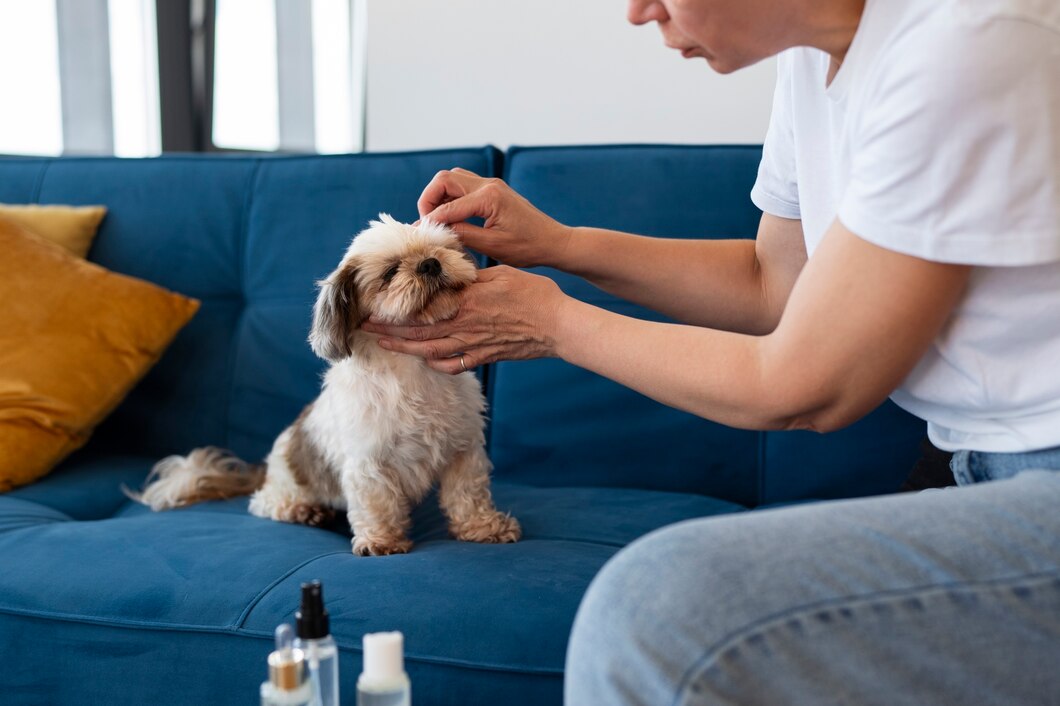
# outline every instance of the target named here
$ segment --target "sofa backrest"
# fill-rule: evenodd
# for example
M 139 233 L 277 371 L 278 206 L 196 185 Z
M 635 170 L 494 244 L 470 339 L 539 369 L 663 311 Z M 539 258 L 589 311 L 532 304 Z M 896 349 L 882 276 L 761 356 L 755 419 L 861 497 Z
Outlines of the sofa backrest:
M 664 406 L 601 377 L 556 360 L 498 363 L 489 372 L 493 415 L 489 447 L 500 476 L 533 484 L 624 486 L 702 493 L 751 505 L 893 492 L 912 468 L 925 424 L 888 402 L 852 427 L 825 436 L 807 432 L 752 432 L 725 427 Z M 548 214 L 569 225 L 585 225 L 669 238 L 754 238 L 761 214 L 748 198 L 762 152 L 758 146 L 633 146 L 510 149 L 506 156 L 505 177 L 511 186 Z M 663 321 L 659 315 L 606 294 L 576 277 L 543 269 L 570 295 L 624 315 Z
M 275 437 L 318 392 L 323 364 L 306 345 L 316 282 L 335 268 L 354 234 L 384 210 L 399 219 L 415 220 L 418 193 L 438 170 L 458 166 L 491 176 L 499 170 L 499 154 L 493 147 L 386 155 L 287 157 L 171 156 L 154 159 L 70 158 L 35 160 L 0 160 L 0 202 L 104 204 L 109 210 L 88 258 L 104 267 L 154 282 L 203 301 L 199 313 L 179 335 L 158 364 L 98 430 L 89 445 L 94 450 L 160 456 L 210 444 L 229 448 L 248 460 L 262 459 Z
M 484 175 L 501 176 L 501 155 L 494 148 L 322 157 L 170 156 L 147 160 L 81 158 L 0 160 L 0 203 L 105 204 L 109 209 L 89 258 L 110 269 L 145 279 L 202 300 L 204 305 L 161 360 L 92 438 L 92 450 L 160 456 L 207 444 L 222 445 L 253 461 L 264 456 L 276 435 L 317 394 L 323 365 L 306 345 L 316 281 L 334 268 L 352 236 L 381 211 L 412 221 L 419 192 L 438 170 L 459 166 Z M 849 429 L 823 436 L 803 432 L 761 433 L 730 429 L 665 407 L 595 375 L 554 360 L 501 363 L 484 371 L 491 403 L 490 451 L 498 477 L 539 485 L 623 486 L 704 493 L 750 505 L 894 491 L 912 464 L 924 425 L 889 403 Z M 761 152 L 757 147 L 632 146 L 514 149 L 507 154 L 505 174 L 515 188 L 560 221 L 670 237 L 754 237 L 759 214 L 747 198 Z M 572 295 L 631 316 L 659 318 L 652 313 L 612 297 L 572 277 L 548 271 Z

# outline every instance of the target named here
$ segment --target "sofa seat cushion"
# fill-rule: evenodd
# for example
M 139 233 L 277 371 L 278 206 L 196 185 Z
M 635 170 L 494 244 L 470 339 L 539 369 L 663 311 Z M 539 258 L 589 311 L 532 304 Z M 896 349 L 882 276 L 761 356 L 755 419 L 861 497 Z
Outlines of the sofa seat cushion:
M 76 659 L 61 664 L 62 677 L 27 670 L 15 683 L 27 682 L 58 700 L 65 698 L 63 683 L 84 683 L 79 678 L 124 649 L 139 671 L 156 672 L 158 689 L 164 689 L 173 666 L 155 657 L 138 661 L 136 655 L 146 641 L 143 631 L 158 633 L 159 650 L 205 651 L 233 669 L 207 669 L 181 698 L 251 702 L 276 625 L 293 617 L 301 581 L 322 579 L 334 636 L 343 652 L 342 689 L 350 694 L 360 667 L 360 640 L 365 632 L 396 629 L 405 632 L 408 668 L 415 684 L 418 671 L 437 698 L 418 692 L 417 703 L 451 702 L 445 688 L 481 689 L 467 702 L 485 702 L 495 697 L 506 703 L 539 703 L 559 701 L 567 636 L 581 597 L 595 573 L 621 546 L 656 528 L 682 520 L 739 511 L 743 507 L 704 496 L 628 489 L 539 487 L 494 483 L 497 506 L 516 515 L 524 526 L 524 539 L 515 545 L 476 545 L 449 540 L 437 503 L 430 499 L 414 513 L 413 552 L 394 557 L 358 558 L 350 553 L 349 534 L 258 519 L 246 513 L 246 499 L 208 503 L 158 514 L 118 497 L 120 484 L 137 485 L 153 460 L 117 457 L 69 465 L 42 484 L 0 497 L 0 621 L 13 629 L 0 632 L 13 635 L 28 624 L 73 623 L 69 638 L 106 647 L 79 651 Z M 483 670 L 489 678 L 465 680 L 458 675 L 465 669 Z M 141 701 L 152 699 L 153 681 L 143 679 Z M 25 658 L 25 664 L 43 663 L 44 654 Z

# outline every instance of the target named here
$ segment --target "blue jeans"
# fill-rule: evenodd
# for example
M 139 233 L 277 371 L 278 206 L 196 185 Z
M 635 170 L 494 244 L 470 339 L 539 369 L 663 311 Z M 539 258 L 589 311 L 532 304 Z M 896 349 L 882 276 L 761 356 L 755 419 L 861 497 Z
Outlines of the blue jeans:
M 648 534 L 616 555 L 593 581 L 578 612 L 568 649 L 565 695 L 568 706 L 743 704 L 1060 704 L 1060 472 L 1060 448 L 1029 454 L 957 453 L 952 466 L 962 487 L 793 507 L 684 522 Z

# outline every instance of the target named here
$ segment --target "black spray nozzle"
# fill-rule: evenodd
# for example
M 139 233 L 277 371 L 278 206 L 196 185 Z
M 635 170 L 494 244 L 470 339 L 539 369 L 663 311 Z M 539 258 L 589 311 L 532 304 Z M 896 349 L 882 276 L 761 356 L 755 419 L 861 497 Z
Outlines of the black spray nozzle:
M 325 638 L 329 633 L 329 616 L 324 606 L 321 581 L 315 580 L 311 582 L 301 584 L 301 606 L 295 615 L 297 635 L 301 640 Z

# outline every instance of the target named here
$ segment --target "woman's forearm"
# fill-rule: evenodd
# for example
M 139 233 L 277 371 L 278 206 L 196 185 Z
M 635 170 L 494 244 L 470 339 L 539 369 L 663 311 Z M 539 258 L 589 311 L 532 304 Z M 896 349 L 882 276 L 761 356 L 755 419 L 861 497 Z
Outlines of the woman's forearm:
M 757 240 L 709 240 L 653 238 L 594 228 L 572 228 L 566 245 L 549 264 L 584 278 L 607 292 L 689 324 L 749 334 L 764 334 L 775 328 L 797 272 L 805 260 L 804 251 L 773 247 L 780 257 L 761 257 L 764 244 L 795 240 L 801 250 L 801 224 L 764 220 Z
M 764 338 L 723 331 L 632 319 L 572 299 L 567 301 L 557 315 L 554 348 L 557 355 L 568 362 L 595 372 L 667 405 L 734 427 L 754 429 L 783 429 L 798 426 L 797 414 L 807 400 L 789 400 L 777 389 L 769 390 L 770 381 L 765 379 L 762 355 Z
M 881 248 L 857 237 L 837 221 L 829 230 L 792 292 L 781 322 L 769 335 L 757 336 L 624 317 L 568 297 L 559 301 L 548 326 L 550 350 L 557 356 L 634 389 L 662 403 L 722 423 L 742 428 L 835 430 L 849 424 L 875 408 L 905 379 L 946 323 L 965 290 L 971 267 L 932 262 Z

